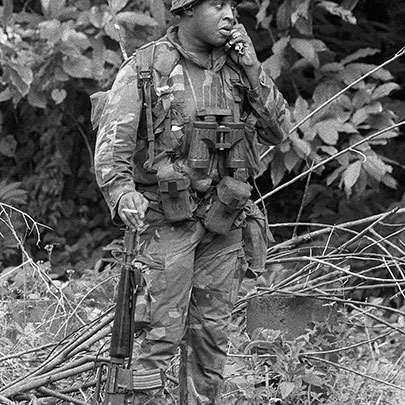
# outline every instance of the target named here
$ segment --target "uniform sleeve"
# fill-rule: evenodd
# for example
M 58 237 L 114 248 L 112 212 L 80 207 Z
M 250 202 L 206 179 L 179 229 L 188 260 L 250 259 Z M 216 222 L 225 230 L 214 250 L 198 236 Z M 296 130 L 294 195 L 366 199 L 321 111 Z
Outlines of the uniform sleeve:
M 95 173 L 97 182 L 110 210 L 112 218 L 115 218 L 119 200 L 126 193 L 135 191 L 135 185 L 133 179 L 133 168 L 132 160 L 136 145 L 136 139 L 141 111 L 141 95 L 137 85 L 137 76 L 134 58 L 120 70 L 111 89 L 105 97 L 103 108 L 97 105 L 97 97 L 94 98 L 93 110 L 98 112 L 98 131 L 95 152 Z
M 259 83 L 257 87 L 247 91 L 247 97 L 257 119 L 256 126 L 260 142 L 269 145 L 276 145 L 283 141 L 287 137 L 290 126 L 290 114 L 287 102 L 270 77 L 264 71 L 260 66 L 259 79 Z

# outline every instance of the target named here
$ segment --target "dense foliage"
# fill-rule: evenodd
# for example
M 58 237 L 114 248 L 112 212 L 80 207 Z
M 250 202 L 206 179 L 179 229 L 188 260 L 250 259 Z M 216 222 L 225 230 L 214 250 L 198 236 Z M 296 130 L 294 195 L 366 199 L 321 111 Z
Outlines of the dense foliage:
M 95 133 L 91 128 L 89 94 L 109 87 L 122 61 L 119 41 L 129 55 L 140 44 L 161 35 L 171 18 L 162 0 L 110 0 L 59 0 L 5 0 L 0 8 L 2 23 L 0 33 L 0 201 L 21 208 L 53 230 L 43 229 L 42 246 L 28 240 L 31 252 L 38 259 L 47 260 L 50 255 L 53 270 L 57 271 L 59 264 L 75 266 L 79 270 L 93 265 L 99 250 L 119 232 L 112 224 L 95 182 L 92 168 Z M 290 102 L 293 119 L 298 121 L 328 98 L 399 50 L 403 34 L 400 22 L 405 13 L 405 6 L 395 1 L 342 0 L 338 2 L 319 0 L 244 0 L 238 7 L 240 19 L 248 28 L 266 69 L 277 82 Z M 402 59 L 363 80 L 292 134 L 288 140 L 270 153 L 271 167 L 260 179 L 261 190 L 265 192 L 310 166 L 405 116 L 405 107 L 401 99 L 400 85 L 405 77 L 405 64 Z M 403 172 L 404 143 L 400 141 L 397 130 L 392 130 L 331 162 L 313 173 L 304 203 L 303 218 L 323 222 L 337 222 L 375 212 L 401 200 L 403 189 L 398 183 Z M 303 194 L 305 180 L 272 198 L 272 221 L 295 219 Z M 0 230 L 4 238 L 0 239 L 0 267 L 19 263 L 7 225 L 1 223 Z M 384 12 L 376 13 L 383 6 Z

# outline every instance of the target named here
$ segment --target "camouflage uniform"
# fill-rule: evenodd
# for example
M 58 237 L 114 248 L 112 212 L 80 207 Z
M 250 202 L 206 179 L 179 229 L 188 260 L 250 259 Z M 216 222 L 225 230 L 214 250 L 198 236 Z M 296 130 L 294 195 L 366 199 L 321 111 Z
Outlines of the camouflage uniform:
M 114 218 L 120 198 L 126 193 L 138 190 L 150 201 L 145 220 L 149 227 L 142 235 L 142 249 L 137 260 L 145 264 L 144 278 L 145 284 L 142 296 L 138 298 L 136 319 L 145 323 L 146 335 L 134 367 L 134 386 L 138 390 L 160 388 L 164 382 L 162 376 L 187 330 L 189 393 L 191 404 L 213 404 L 221 384 L 227 345 L 227 328 L 231 311 L 245 268 L 240 228 L 236 227 L 226 235 L 213 234 L 204 228 L 202 221 L 212 188 L 221 178 L 214 160 L 207 170 L 196 170 L 188 167 L 185 149 L 184 123 L 195 118 L 197 110 L 208 107 L 235 108 L 235 101 L 242 120 L 252 129 L 251 150 L 252 160 L 257 160 L 258 147 L 257 140 L 268 145 L 279 143 L 287 133 L 288 112 L 285 101 L 269 77 L 261 70 L 259 87 L 251 90 L 244 74 L 222 49 L 214 50 L 211 60 L 201 60 L 181 47 L 178 41 L 176 28 L 172 26 L 164 37 L 154 43 L 153 74 L 154 84 L 155 164 L 156 170 L 172 165 L 177 170 L 187 174 L 191 181 L 194 214 L 191 220 L 175 224 L 168 223 L 162 213 L 156 186 L 156 176 L 145 171 L 143 167 L 147 148 L 146 133 L 142 115 L 142 95 L 137 85 L 136 58 L 131 58 L 119 72 L 106 100 L 94 103 L 94 120 L 99 122 L 95 159 L 95 169 L 98 183 Z

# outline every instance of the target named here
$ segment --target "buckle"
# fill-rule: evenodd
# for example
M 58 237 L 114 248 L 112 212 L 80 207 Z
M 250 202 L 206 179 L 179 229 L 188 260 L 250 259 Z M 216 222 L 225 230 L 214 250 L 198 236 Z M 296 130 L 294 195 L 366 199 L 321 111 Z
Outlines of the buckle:
M 152 79 L 152 75 L 150 70 L 140 70 L 139 68 L 138 73 L 138 87 L 141 87 L 144 83 L 145 82 L 150 82 Z

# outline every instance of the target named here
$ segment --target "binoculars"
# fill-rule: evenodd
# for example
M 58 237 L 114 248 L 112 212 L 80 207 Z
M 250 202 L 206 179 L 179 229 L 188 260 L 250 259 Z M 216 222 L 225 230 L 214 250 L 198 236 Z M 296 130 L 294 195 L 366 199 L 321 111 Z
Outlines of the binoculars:
M 216 153 L 223 156 L 225 168 L 233 169 L 244 168 L 248 167 L 246 155 L 245 134 L 245 124 L 241 122 L 233 122 L 233 118 L 231 110 L 227 109 L 211 108 L 198 113 L 197 120 L 188 124 L 190 144 L 188 156 L 188 162 L 191 167 L 197 169 L 205 169 L 209 167 L 211 154 Z

